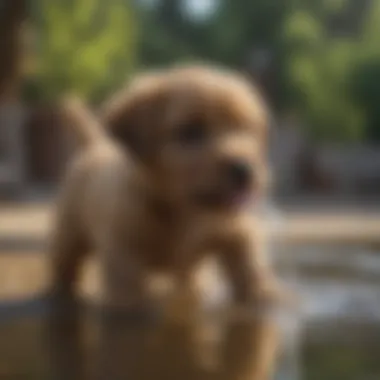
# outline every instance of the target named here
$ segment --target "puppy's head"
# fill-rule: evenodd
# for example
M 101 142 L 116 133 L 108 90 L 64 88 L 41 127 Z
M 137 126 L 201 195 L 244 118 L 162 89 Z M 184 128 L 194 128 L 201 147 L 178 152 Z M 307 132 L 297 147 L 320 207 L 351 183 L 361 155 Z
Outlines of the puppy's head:
M 141 77 L 123 93 L 117 95 L 106 108 L 106 121 L 114 136 L 122 144 L 146 167 L 150 177 L 170 198 L 204 207 L 238 207 L 247 201 L 260 195 L 265 187 L 267 174 L 266 149 L 266 110 L 260 97 L 243 79 L 234 74 L 211 68 L 198 66 L 177 68 Z

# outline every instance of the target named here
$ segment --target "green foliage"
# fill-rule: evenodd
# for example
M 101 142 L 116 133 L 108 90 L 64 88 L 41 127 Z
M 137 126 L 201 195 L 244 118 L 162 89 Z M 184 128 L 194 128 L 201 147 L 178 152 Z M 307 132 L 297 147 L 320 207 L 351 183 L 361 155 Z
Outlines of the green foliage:
M 288 62 L 288 81 L 293 97 L 293 106 L 297 106 L 304 115 L 313 135 L 318 138 L 340 140 L 357 140 L 363 136 L 363 120 L 362 115 L 349 90 L 348 85 L 355 57 L 356 44 L 347 38 L 333 38 L 329 36 L 326 28 L 311 12 L 299 11 L 292 14 L 284 25 L 284 33 L 289 55 Z
M 366 135 L 370 141 L 380 141 L 380 52 L 379 48 L 380 44 L 380 2 L 374 2 L 373 6 L 364 25 L 363 35 L 362 39 L 363 43 L 358 44 L 357 54 L 350 82 L 351 90 L 354 95 L 355 99 L 360 106 L 366 116 Z
M 270 50 L 274 59 L 274 68 L 271 74 L 275 81 L 280 109 L 295 108 L 303 115 L 309 133 L 320 139 L 343 141 L 355 141 L 367 138 L 380 138 L 380 113 L 378 105 L 380 101 L 380 4 L 376 1 L 365 1 L 368 7 L 367 12 L 361 12 L 365 0 L 216 0 L 214 12 L 206 22 L 196 22 L 186 17 L 183 8 L 183 1 L 161 0 L 147 12 L 143 12 L 142 25 L 152 25 L 152 28 L 142 27 L 144 34 L 142 41 L 141 58 L 145 64 L 163 64 L 183 59 L 198 58 L 220 62 L 239 68 L 244 67 L 253 48 L 264 48 Z
M 97 100 L 120 85 L 135 69 L 137 56 L 139 68 L 169 64 L 177 61 L 200 60 L 219 62 L 239 69 L 248 67 L 253 49 L 260 48 L 271 51 L 273 59 L 270 76 L 275 84 L 276 109 L 296 108 L 304 118 L 308 131 L 317 138 L 342 141 L 355 141 L 363 139 L 380 139 L 380 19 L 380 1 L 366 0 L 215 0 L 213 11 L 204 19 L 191 16 L 185 0 L 40 0 L 35 12 L 39 35 L 38 81 L 32 93 L 40 92 L 44 96 L 54 97 L 66 91 L 76 91 L 92 100 Z M 361 11 L 366 3 L 366 12 Z
M 118 84 L 132 71 L 134 66 L 135 23 L 132 11 L 126 2 L 118 0 L 40 0 L 39 7 L 39 48 L 40 52 L 38 66 L 39 79 L 44 96 L 54 97 L 64 92 L 76 92 L 90 99 L 98 98 Z

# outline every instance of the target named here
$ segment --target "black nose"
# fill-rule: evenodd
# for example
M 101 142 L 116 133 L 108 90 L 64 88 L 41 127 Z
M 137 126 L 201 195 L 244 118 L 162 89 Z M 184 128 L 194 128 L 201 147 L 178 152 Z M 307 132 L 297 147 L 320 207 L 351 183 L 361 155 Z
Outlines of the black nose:
M 252 175 L 252 171 L 251 166 L 247 163 L 239 161 L 234 161 L 236 162 L 231 162 L 227 163 L 226 168 L 228 178 L 233 184 L 239 188 L 243 188 L 249 185 Z

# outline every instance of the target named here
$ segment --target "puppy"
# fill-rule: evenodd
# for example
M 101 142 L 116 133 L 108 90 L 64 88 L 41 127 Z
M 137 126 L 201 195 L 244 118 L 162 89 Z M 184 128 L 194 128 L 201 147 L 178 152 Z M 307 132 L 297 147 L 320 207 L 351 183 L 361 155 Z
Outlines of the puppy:
M 266 151 L 267 112 L 261 97 L 238 75 L 218 69 L 202 66 L 188 66 L 169 69 L 139 77 L 127 89 L 120 92 L 106 106 L 103 113 L 104 127 L 80 104 L 75 102 L 66 105 L 66 115 L 82 139 L 83 149 L 70 167 L 62 188 L 51 248 L 53 282 L 54 290 L 60 294 L 73 295 L 80 265 L 87 252 L 96 251 L 100 259 L 103 278 L 103 305 L 123 310 L 132 310 L 151 303 L 146 281 L 150 274 L 161 273 L 171 275 L 180 290 L 191 288 L 197 267 L 205 256 L 212 254 L 224 270 L 236 302 L 247 305 L 272 295 L 273 276 L 261 241 L 260 221 L 255 218 L 252 209 L 265 193 L 268 175 Z

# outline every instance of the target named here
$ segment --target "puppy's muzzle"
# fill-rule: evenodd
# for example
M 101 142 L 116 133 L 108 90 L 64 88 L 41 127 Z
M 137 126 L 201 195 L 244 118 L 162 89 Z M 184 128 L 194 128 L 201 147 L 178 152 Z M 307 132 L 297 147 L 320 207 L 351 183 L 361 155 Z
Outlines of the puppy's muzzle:
M 244 191 L 248 189 L 255 181 L 255 174 L 252 166 L 247 163 L 243 161 L 236 160 L 234 161 L 232 160 L 224 163 L 223 171 L 226 182 L 228 183 L 230 187 L 237 191 Z

